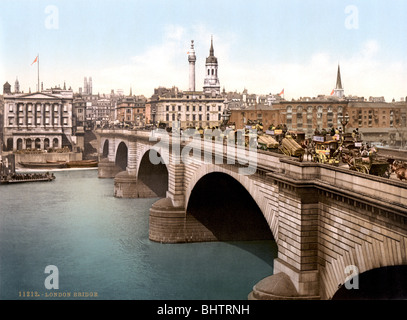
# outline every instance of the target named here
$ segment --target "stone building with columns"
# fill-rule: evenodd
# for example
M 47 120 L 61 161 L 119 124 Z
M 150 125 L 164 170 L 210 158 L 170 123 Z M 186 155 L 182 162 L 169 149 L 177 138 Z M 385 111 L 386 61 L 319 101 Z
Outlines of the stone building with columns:
M 37 149 L 46 150 L 50 148 L 61 149 L 59 148 L 68 147 L 72 150 L 75 143 L 72 134 L 72 116 L 73 94 L 72 90 L 65 90 L 58 88 L 53 88 L 39 92 L 26 94 L 22 93 L 10 93 L 4 94 L 3 136 L 4 150 L 11 151 L 15 151 L 29 149 Z

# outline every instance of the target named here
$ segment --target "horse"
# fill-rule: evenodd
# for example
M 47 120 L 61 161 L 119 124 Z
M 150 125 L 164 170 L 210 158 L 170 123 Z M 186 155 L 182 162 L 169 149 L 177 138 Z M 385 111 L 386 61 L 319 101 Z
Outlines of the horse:
M 395 172 L 396 176 L 402 181 L 403 179 L 407 181 L 407 168 L 403 165 L 405 164 L 395 161 L 394 161 L 391 166 L 392 172 Z
M 346 163 L 347 165 L 348 163 L 349 169 L 354 170 L 356 170 L 355 166 L 355 162 L 354 157 L 353 157 L 349 154 L 343 153 L 342 156 L 342 162 Z

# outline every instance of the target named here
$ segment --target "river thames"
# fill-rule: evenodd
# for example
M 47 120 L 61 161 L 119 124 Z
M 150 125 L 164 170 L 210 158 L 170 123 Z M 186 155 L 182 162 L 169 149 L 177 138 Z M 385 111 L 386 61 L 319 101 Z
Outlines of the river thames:
M 275 241 L 244 241 L 177 244 L 162 244 L 150 241 L 148 237 L 149 209 L 157 199 L 118 199 L 113 196 L 113 179 L 98 179 L 97 170 L 63 170 L 54 172 L 56 180 L 52 182 L 0 185 L 0 300 L 35 299 L 172 300 L 184 299 L 195 300 L 245 300 L 255 284 L 273 273 L 273 261 L 277 256 L 277 247 Z M 45 272 L 46 266 L 56 266 L 58 274 L 58 289 L 47 289 L 45 285 L 48 277 L 57 273 Z

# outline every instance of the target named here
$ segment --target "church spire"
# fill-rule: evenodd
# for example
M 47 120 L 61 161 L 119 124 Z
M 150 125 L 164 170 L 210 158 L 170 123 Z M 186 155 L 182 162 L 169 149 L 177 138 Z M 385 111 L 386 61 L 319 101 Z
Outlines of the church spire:
M 340 69 L 340 65 L 338 64 L 337 78 L 336 87 L 334 90 L 334 95 L 339 98 L 343 98 L 344 96 L 344 90 L 342 85 Z
M 211 43 L 210 52 L 210 56 L 214 56 L 213 40 L 213 36 L 211 36 Z
M 340 69 L 340 65 L 338 64 L 337 78 L 336 89 L 341 89 L 339 90 L 343 89 L 341 79 Z

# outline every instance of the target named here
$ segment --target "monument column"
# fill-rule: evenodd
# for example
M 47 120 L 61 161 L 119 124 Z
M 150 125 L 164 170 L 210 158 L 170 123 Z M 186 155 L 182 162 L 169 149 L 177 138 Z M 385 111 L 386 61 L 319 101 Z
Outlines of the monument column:
M 189 65 L 189 91 L 195 91 L 195 67 L 196 57 L 194 47 L 194 40 L 191 40 L 191 46 L 188 57 Z

